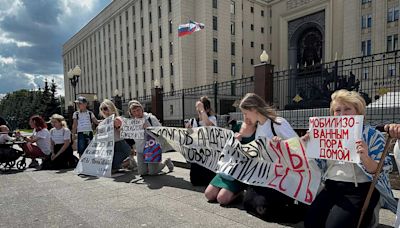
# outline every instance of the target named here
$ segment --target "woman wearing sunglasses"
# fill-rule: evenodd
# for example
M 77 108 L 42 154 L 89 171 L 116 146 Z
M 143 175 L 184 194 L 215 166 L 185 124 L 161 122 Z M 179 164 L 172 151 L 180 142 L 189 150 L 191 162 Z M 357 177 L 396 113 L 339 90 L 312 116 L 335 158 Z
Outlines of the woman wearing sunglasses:
M 100 105 L 100 114 L 105 118 L 106 118 L 114 114 L 115 115 L 114 128 L 114 151 L 112 167 L 113 170 L 117 170 L 117 169 L 121 168 L 122 162 L 129 157 L 130 153 L 130 147 L 126 142 L 126 141 L 120 138 L 120 129 L 122 122 L 119 116 L 117 109 L 112 101 L 105 99 Z

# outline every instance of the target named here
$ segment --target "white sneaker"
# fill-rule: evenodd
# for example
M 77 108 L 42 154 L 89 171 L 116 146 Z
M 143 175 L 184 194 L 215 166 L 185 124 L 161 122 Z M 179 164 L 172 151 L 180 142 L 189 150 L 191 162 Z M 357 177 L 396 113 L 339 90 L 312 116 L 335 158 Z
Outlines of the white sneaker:
M 165 160 L 165 164 L 168 168 L 170 172 L 172 172 L 174 168 L 174 165 L 171 159 L 172 158 L 168 158 Z

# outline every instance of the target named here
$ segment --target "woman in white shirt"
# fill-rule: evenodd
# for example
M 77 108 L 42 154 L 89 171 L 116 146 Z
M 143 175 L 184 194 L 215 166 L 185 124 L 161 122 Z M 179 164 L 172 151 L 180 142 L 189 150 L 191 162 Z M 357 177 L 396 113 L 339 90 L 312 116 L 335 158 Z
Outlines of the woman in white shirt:
M 264 138 L 271 139 L 275 141 L 284 140 L 298 136 L 288 122 L 283 118 L 278 116 L 275 110 L 270 106 L 259 96 L 253 93 L 248 93 L 242 100 L 239 107 L 244 116 L 244 119 L 246 119 L 257 126 L 255 135 L 255 139 Z M 289 208 L 293 205 L 294 201 L 293 199 L 276 190 L 270 188 L 254 186 L 249 186 L 244 199 L 244 206 L 246 210 L 256 215 L 265 219 L 284 219 L 288 218 L 287 213 Z M 283 216 L 287 218 L 280 218 Z
M 27 143 L 21 145 L 26 157 L 32 158 L 32 163 L 28 166 L 31 168 L 36 167 L 40 164 L 34 159 L 39 158 L 47 158 L 51 155 L 50 140 L 50 134 L 47 128 L 46 122 L 43 119 L 43 118 L 37 115 L 35 115 L 30 118 L 29 123 L 30 127 L 33 128 L 33 132 L 32 136 L 28 137 L 24 137 L 24 139 Z M 32 144 L 36 142 L 36 145 Z
M 117 170 L 121 168 L 122 166 L 123 161 L 129 158 L 130 152 L 130 147 L 126 142 L 126 141 L 120 138 L 120 128 L 122 124 L 122 120 L 120 119 L 118 111 L 113 102 L 107 99 L 105 99 L 100 105 L 99 110 L 100 108 L 100 114 L 105 118 L 106 118 L 114 114 L 115 115 L 114 128 L 114 153 L 113 157 L 112 168 L 113 170 Z
M 76 166 L 77 158 L 73 156 L 73 151 L 71 143 L 71 131 L 67 127 L 64 117 L 58 114 L 51 115 L 50 121 L 53 127 L 50 131 L 51 141 L 51 147 L 52 151 L 51 158 L 51 167 L 55 169 L 62 169 L 71 168 Z

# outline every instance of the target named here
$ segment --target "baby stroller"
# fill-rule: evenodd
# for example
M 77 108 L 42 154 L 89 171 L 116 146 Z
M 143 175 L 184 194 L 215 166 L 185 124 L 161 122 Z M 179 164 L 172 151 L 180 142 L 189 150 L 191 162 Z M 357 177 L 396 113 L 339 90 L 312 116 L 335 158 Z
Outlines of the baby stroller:
M 12 149 L 12 145 L 0 145 L 0 168 L 2 165 L 4 169 L 7 170 L 11 170 L 11 168 L 13 168 L 16 163 L 16 159 L 17 160 L 22 156 L 23 152 L 24 151 L 17 150 L 13 148 Z M 19 170 L 23 170 L 25 167 L 25 165 L 22 165 L 20 160 L 17 163 L 17 167 Z

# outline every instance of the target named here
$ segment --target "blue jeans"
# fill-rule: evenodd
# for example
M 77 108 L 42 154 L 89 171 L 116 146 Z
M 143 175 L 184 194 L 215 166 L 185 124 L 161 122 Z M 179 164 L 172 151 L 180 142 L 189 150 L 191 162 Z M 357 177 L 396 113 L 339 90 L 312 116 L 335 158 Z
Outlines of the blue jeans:
M 82 155 L 92 139 L 93 139 L 93 132 L 78 132 L 78 137 L 77 146 L 78 152 L 80 156 Z

